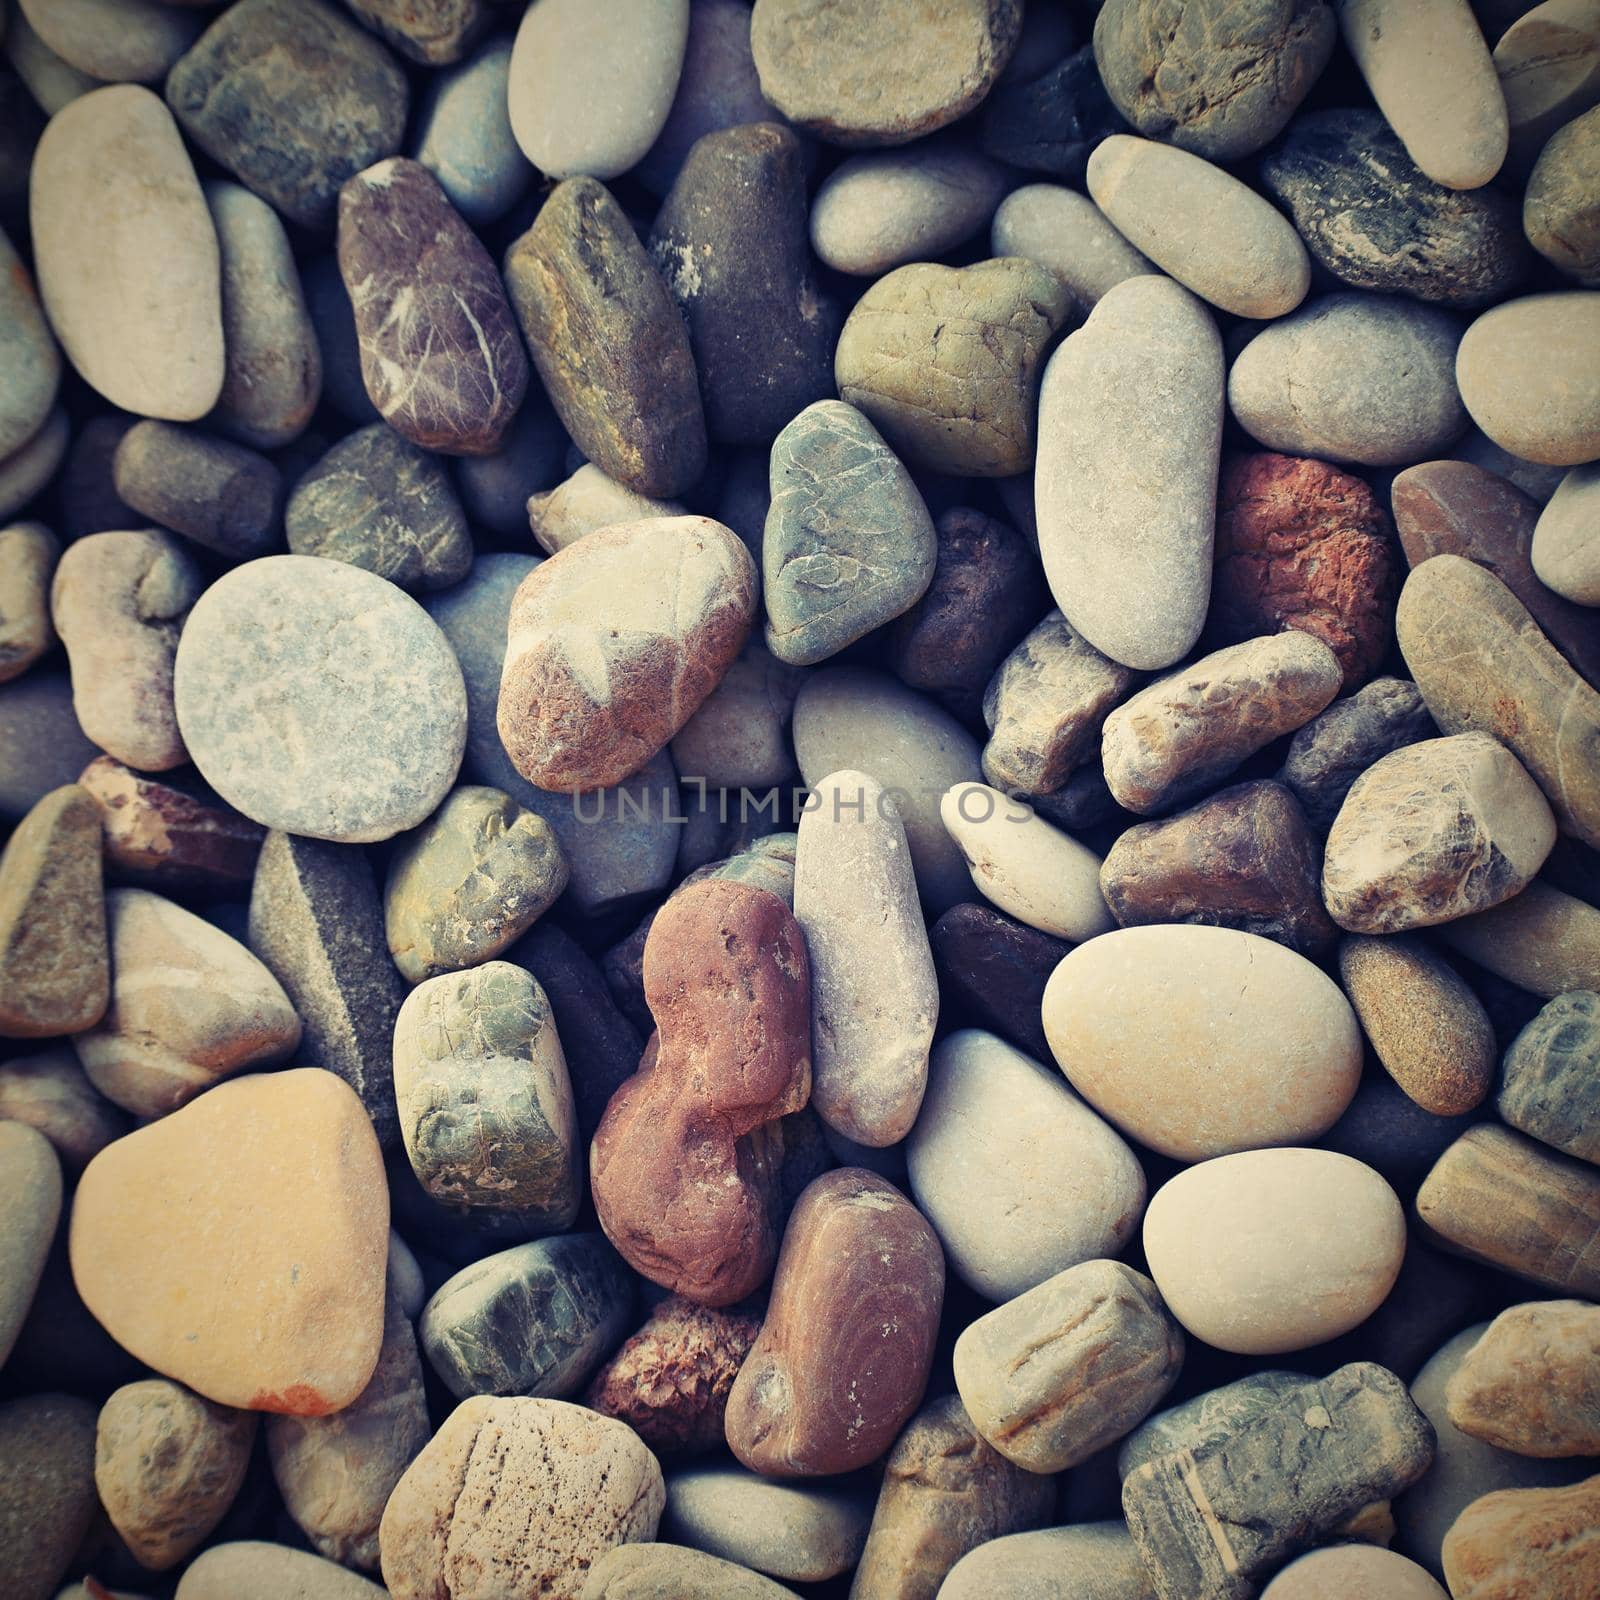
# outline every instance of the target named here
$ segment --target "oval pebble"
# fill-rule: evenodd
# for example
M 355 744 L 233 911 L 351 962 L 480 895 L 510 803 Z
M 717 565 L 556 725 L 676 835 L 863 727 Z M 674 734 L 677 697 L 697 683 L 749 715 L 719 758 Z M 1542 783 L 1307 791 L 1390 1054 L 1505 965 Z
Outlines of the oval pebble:
M 1446 1592 L 1424 1568 L 1391 1550 L 1361 1545 L 1345 1545 L 1314 1551 L 1288 1564 L 1265 1589 L 1260 1600 L 1448 1600 Z
M 435 76 L 420 112 L 414 146 L 415 159 L 433 174 L 454 206 L 469 222 L 480 226 L 497 220 L 513 207 L 534 181 L 535 171 L 517 143 L 510 124 L 507 102 L 513 46 L 508 38 L 490 38 L 466 60 Z
M 1600 607 L 1600 468 L 1590 465 L 1574 469 L 1565 476 L 1537 521 L 1530 553 L 1534 571 L 1546 586 L 1577 604 Z
M 158 83 L 201 31 L 204 19 L 176 5 L 145 0 L 18 0 L 22 12 L 45 45 L 69 65 L 101 82 Z
M 1022 256 L 1050 269 L 1066 283 L 1083 311 L 1088 312 L 1115 286 L 1130 277 L 1158 274 L 1158 269 L 1119 233 L 1093 200 L 1073 190 L 1053 184 L 1029 184 L 1010 193 L 995 210 L 990 237 L 992 254 Z
M 1155 1600 L 1156 1594 L 1143 1561 L 1123 1519 L 1093 1522 L 1008 1535 L 984 1544 L 964 1555 L 951 1570 L 938 1594 L 938 1600 L 993 1600 L 1000 1595 L 1009 1600 Z

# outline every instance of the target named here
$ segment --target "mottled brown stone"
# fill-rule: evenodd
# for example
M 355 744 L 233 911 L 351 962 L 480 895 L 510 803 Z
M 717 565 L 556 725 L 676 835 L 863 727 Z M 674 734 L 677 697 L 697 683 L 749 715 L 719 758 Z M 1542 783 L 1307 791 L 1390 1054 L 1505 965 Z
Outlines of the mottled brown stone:
M 1504 1490 L 1482 1496 L 1464 1511 L 1445 1537 L 1442 1556 L 1444 1574 L 1454 1600 L 1586 1600 L 1600 1590 L 1600 1478 L 1599 1474 L 1566 1488 Z
M 492 14 L 483 0 L 349 0 L 350 8 L 401 53 L 426 65 L 437 66 L 459 61 L 482 30 L 489 25 Z
M 93 1089 L 67 1040 L 34 1054 L 13 1057 L 0 1064 L 0 1120 L 25 1124 L 42 1134 L 55 1149 L 66 1172 L 75 1175 L 101 1149 L 130 1130 L 129 1119 Z
M 1041 1019 L 1041 1004 L 1048 979 L 1071 947 L 1067 942 L 1027 926 L 986 905 L 966 901 L 945 912 L 928 932 L 942 993 L 984 1025 L 999 1033 L 1039 1061 L 1051 1059 Z
M 783 1145 L 775 1121 L 805 1104 L 810 1088 L 808 964 L 802 932 L 783 902 L 767 891 L 709 878 L 672 896 L 657 916 L 645 949 L 644 988 L 658 1031 L 636 1075 L 616 1090 L 596 1133 L 591 1154 L 591 1185 L 602 1228 L 630 1265 L 649 1279 L 702 1304 L 725 1307 L 742 1298 L 765 1281 L 777 1252 L 777 1185 Z
M 1520 1031 L 1506 1053 L 1502 1081 L 1496 1104 L 1501 1117 L 1510 1125 L 1566 1153 L 1600 1165 L 1600 1108 L 1595 1091 L 1600 1081 L 1600 994 L 1587 989 L 1557 995 Z
M 730 1393 L 726 1422 L 727 1441 L 742 1464 L 769 1477 L 803 1477 L 851 1471 L 881 1457 L 922 1400 L 930 1370 L 943 1300 L 945 1270 L 942 1249 L 930 1225 L 896 1187 L 862 1168 L 842 1168 L 818 1177 L 801 1196 L 787 1226 L 763 1328 Z

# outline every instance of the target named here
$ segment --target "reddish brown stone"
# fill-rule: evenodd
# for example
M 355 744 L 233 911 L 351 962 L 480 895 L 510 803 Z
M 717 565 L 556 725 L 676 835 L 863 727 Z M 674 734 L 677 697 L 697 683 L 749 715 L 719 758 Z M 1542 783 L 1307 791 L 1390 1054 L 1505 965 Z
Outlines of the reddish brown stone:
M 592 1189 L 601 1226 L 624 1258 L 645 1277 L 703 1305 L 727 1306 L 755 1290 L 768 1277 L 776 1252 L 783 1140 L 775 1120 L 804 1106 L 810 1091 L 810 1009 L 808 957 L 800 926 L 775 894 L 732 881 L 709 879 L 683 889 L 662 906 L 646 943 L 644 990 L 658 1029 L 636 1074 L 614 1093 L 595 1136 L 591 1155 Z
M 927 1383 L 943 1300 L 945 1270 L 942 1248 L 931 1226 L 895 1186 L 862 1168 L 841 1168 L 817 1178 L 800 1198 L 785 1234 L 765 1323 L 728 1399 L 726 1439 L 741 1463 L 766 1476 L 783 1478 L 841 1473 L 863 1466 L 884 1454 L 921 1401 Z
M 1465 1509 L 1446 1535 L 1441 1554 L 1450 1594 L 1458 1600 L 1589 1600 L 1600 1591 L 1600 1474 L 1568 1487 L 1501 1490 L 1482 1496 Z
M 1319 460 L 1262 452 L 1234 458 L 1224 466 L 1219 489 L 1211 620 L 1219 636 L 1233 642 L 1292 627 L 1321 638 L 1338 657 L 1347 691 L 1371 676 L 1382 660 L 1389 642 L 1395 592 L 1387 518 L 1364 481 Z
M 760 1320 L 755 1316 L 709 1309 L 675 1295 L 658 1305 L 644 1324 L 596 1375 L 583 1402 L 592 1409 L 628 1423 L 657 1454 L 687 1455 L 705 1453 L 722 1445 L 727 1399 L 737 1373 L 760 1332 Z

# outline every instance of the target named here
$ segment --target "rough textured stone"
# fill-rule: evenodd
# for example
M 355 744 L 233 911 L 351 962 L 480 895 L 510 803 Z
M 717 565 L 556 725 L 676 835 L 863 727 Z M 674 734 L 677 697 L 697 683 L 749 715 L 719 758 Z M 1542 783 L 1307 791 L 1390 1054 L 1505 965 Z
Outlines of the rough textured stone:
M 384 1590 L 341 1567 L 300 1550 L 266 1542 L 240 1541 L 213 1546 L 196 1558 L 185 1571 L 174 1600 L 256 1600 L 282 1600 L 287 1594 L 297 1600 L 384 1600 Z
M 1172 5 L 1169 0 L 1111 0 L 1095 18 L 1094 46 L 1102 81 L 1116 106 L 1140 133 L 1220 163 L 1239 159 L 1265 146 L 1281 131 L 1327 65 L 1338 33 L 1333 11 L 1319 0 L 1256 0 Z
M 1507 1052 L 1496 1107 L 1505 1123 L 1563 1152 L 1594 1163 L 1600 1163 L 1600 1117 L 1593 1102 L 1593 1087 L 1600 1072 L 1600 993 L 1577 991 L 1556 996 L 1519 1032 Z
M 1331 702 L 1342 680 L 1338 660 L 1322 641 L 1296 629 L 1223 648 L 1145 688 L 1108 714 L 1101 737 L 1106 781 L 1119 804 L 1140 814 L 1151 815 L 1205 790 L 1271 741 L 1302 726 Z
M 904 266 L 873 283 L 856 303 L 839 336 L 833 367 L 841 398 L 863 411 L 913 464 L 950 474 L 998 477 L 1024 472 L 1035 456 L 1035 392 L 1045 351 L 1068 317 L 1073 300 L 1054 273 L 1022 258 L 1002 257 L 959 269 L 927 262 Z
M 840 326 L 835 302 L 820 295 L 812 277 L 807 238 L 804 159 L 801 143 L 790 130 L 767 121 L 710 133 L 695 144 L 657 214 L 649 238 L 650 253 L 687 326 L 710 439 L 718 443 L 755 444 L 770 441 L 802 408 L 832 394 L 832 350 Z
M 352 303 L 366 388 L 381 416 L 401 435 L 422 448 L 463 455 L 492 454 L 524 398 L 528 380 L 528 361 L 495 263 L 430 172 L 416 161 L 391 157 L 355 175 L 340 189 L 337 258 Z
M 142 1567 L 161 1572 L 178 1564 L 205 1539 L 229 1508 L 244 1479 L 257 1426 L 256 1415 L 209 1403 L 175 1383 L 155 1378 L 125 1386 L 111 1395 L 100 1411 L 96 1435 L 95 1480 L 100 1500 L 117 1532 Z
M 1293 627 L 1323 640 L 1339 659 L 1345 689 L 1354 689 L 1372 675 L 1388 650 L 1395 591 L 1388 520 L 1364 481 L 1317 460 L 1256 452 L 1232 458 L 1221 473 L 1209 624 L 1218 639 L 1234 642 Z
M 602 1556 L 591 1569 L 579 1600 L 672 1600 L 691 1593 L 699 1600 L 794 1600 L 793 1592 L 741 1565 L 677 1545 L 661 1543 L 622 1545 Z
M 10 1357 L 38 1290 L 62 1208 L 63 1187 L 60 1163 L 42 1131 L 8 1120 L 0 1123 L 0 1203 L 5 1207 L 9 1228 L 0 1249 L 0 1366 Z
M 459 60 L 479 31 L 488 24 L 491 15 L 482 0 L 350 0 L 352 10 L 403 54 L 427 65 L 440 65 Z
M 10 683 L 0 684 L 0 818 L 13 825 L 53 789 L 74 783 L 83 766 L 103 753 L 86 737 L 74 713 L 70 681 L 66 673 L 44 664 Z
M 459 1399 L 475 1395 L 522 1395 L 558 1399 L 579 1394 L 597 1365 L 619 1340 L 632 1308 L 633 1280 L 617 1256 L 597 1233 L 570 1233 L 542 1239 L 485 1257 L 449 1278 L 429 1300 L 418 1327 L 422 1347 L 435 1372 Z
M 1124 1480 L 1145 1463 L 1181 1451 L 1200 1451 L 1223 1442 L 1246 1426 L 1271 1412 L 1284 1397 L 1310 1380 L 1305 1373 L 1268 1368 L 1204 1392 L 1153 1414 L 1124 1437 L 1117 1448 L 1116 1467 L 1119 1480 Z
M 643 495 L 676 496 L 699 479 L 706 463 L 706 430 L 689 336 L 683 317 L 623 211 L 603 185 L 588 177 L 564 182 L 543 205 L 533 226 L 512 245 L 503 263 L 506 286 L 543 385 L 572 441 L 606 475 Z
M 61 358 L 56 343 L 42 312 L 32 277 L 4 232 L 0 232 L 0 352 L 4 358 L 7 380 L 0 394 L 0 459 L 12 455 L 36 435 L 45 422 L 56 399 L 61 377 Z
M 14 828 L 0 860 L 0 1037 L 45 1038 L 92 1026 L 103 1014 L 110 995 L 105 907 L 101 879 L 101 830 L 98 807 L 86 790 L 67 784 L 41 798 Z
M 13 1057 L 0 1064 L 0 1120 L 24 1124 L 46 1137 L 68 1173 L 76 1175 L 99 1150 L 128 1131 L 128 1119 L 93 1090 L 69 1045 L 59 1044 L 35 1054 Z M 48 1244 L 53 1225 L 46 1230 L 41 1250 Z
M 278 543 L 283 494 L 282 475 L 268 459 L 241 445 L 172 423 L 147 420 L 136 424 L 123 438 L 114 457 L 115 492 L 138 513 L 226 557 L 241 560 L 269 553 Z
M 1482 1497 L 1466 1508 L 1443 1542 L 1443 1568 L 1452 1596 L 1467 1600 L 1578 1600 L 1600 1584 L 1600 1475 L 1564 1489 L 1507 1490 Z
M 247 816 L 269 827 L 342 842 L 373 842 L 415 826 L 433 811 L 455 779 L 465 741 L 468 705 L 460 669 L 444 636 L 421 608 L 391 584 L 346 562 L 284 554 L 237 567 L 209 587 L 189 616 L 178 651 L 174 679 L 178 724 L 194 762 L 219 794 Z
M 1569 471 L 1538 518 L 1529 555 L 1540 581 L 1565 599 L 1585 608 L 1600 606 L 1600 535 L 1596 531 L 1596 509 L 1600 502 L 1600 471 L 1593 464 Z M 1579 656 L 1546 621 L 1543 625 L 1570 657 L 1584 666 L 1589 677 L 1600 676 L 1600 661 L 1588 668 L 1585 656 Z M 1600 646 L 1594 646 L 1592 653 L 1600 656 Z
M 1344 1545 L 1314 1551 L 1289 1564 L 1262 1590 L 1262 1600 L 1447 1600 L 1446 1594 L 1424 1568 L 1392 1551 L 1368 1546 Z
M 15 678 L 32 666 L 56 641 L 50 615 L 49 596 L 52 576 L 61 552 L 60 542 L 42 522 L 21 522 L 0 530 L 0 683 Z
M 1107 905 L 1122 926 L 1176 922 L 1235 928 L 1271 939 L 1315 960 L 1329 952 L 1338 933 L 1323 907 L 1319 888 L 1320 846 L 1294 796 L 1278 782 L 1256 781 L 1228 788 L 1170 819 L 1137 825 L 1122 834 L 1107 854 L 1099 875 Z
M 392 1037 L 405 990 L 385 953 L 382 916 L 370 865 L 362 852 L 275 831 L 263 846 L 253 886 L 248 919 L 249 946 L 285 988 L 303 1024 L 301 1057 L 338 1075 L 359 1095 L 383 1145 L 393 1147 L 399 1135 L 392 1074 Z
M 349 177 L 400 149 L 407 117 L 408 89 L 403 71 L 383 43 L 321 0 L 244 0 L 221 15 L 167 76 L 166 98 L 191 140 L 287 218 L 306 227 L 325 229 L 334 224 L 337 193 Z
M 955 1009 L 1001 1035 L 1037 1060 L 1049 1058 L 1049 1051 L 1040 1019 L 1041 1001 L 1048 978 L 1070 947 L 1066 942 L 1029 927 L 984 904 L 967 902 L 948 909 L 928 931 L 943 996 L 955 1002 Z
M 654 1538 L 665 1499 L 660 1468 L 638 1438 L 622 1424 L 558 1400 L 475 1397 L 457 1407 L 406 1472 L 389 1500 L 380 1531 L 384 1580 L 392 1600 L 490 1600 L 509 1591 L 542 1593 L 552 1600 L 578 1600 L 589 1566 L 616 1545 Z
M 1022 256 L 1050 269 L 1067 284 L 1080 310 L 1086 314 L 1110 289 L 1130 277 L 1155 273 L 1157 269 L 1123 238 L 1087 196 L 1057 185 L 1031 184 L 1012 191 L 995 210 L 990 238 L 991 252 L 998 256 Z
M 802 0 L 761 0 L 752 23 L 751 45 L 764 96 L 793 122 L 834 143 L 850 146 L 899 145 L 944 126 L 972 110 L 988 92 L 1016 49 L 1024 8 L 1015 0 L 901 0 L 887 6 L 856 0 L 821 7 Z
M 420 111 L 412 148 L 417 160 L 433 174 L 456 209 L 472 224 L 482 226 L 499 219 L 521 199 L 533 181 L 534 171 L 514 139 L 507 104 L 513 45 L 509 38 L 498 36 L 489 38 L 457 65 L 434 75 Z
M 70 1242 L 74 1278 L 87 1306 L 118 1342 L 152 1367 L 222 1404 L 312 1416 L 336 1410 L 354 1400 L 373 1374 L 381 1337 L 389 1207 L 378 1146 L 355 1094 L 328 1072 L 300 1069 L 249 1077 L 220 1085 L 181 1110 L 110 1145 L 86 1169 L 74 1203 Z M 243 1276 L 233 1267 L 247 1241 L 252 1271 Z
M 1010 1535 L 979 1546 L 954 1566 L 940 1591 L 940 1600 L 990 1600 L 999 1593 L 1011 1600 L 1155 1600 L 1155 1594 L 1137 1548 L 1120 1516 L 1114 1521 L 1093 1522 Z
M 1294 1391 L 1268 1413 L 1214 1443 L 1156 1458 L 1135 1470 L 1122 1488 L 1125 1513 L 1160 1600 L 1185 1600 L 1200 1593 L 1228 1600 L 1255 1594 L 1262 1578 L 1285 1557 L 1331 1531 L 1357 1508 L 1394 1493 L 1422 1476 L 1433 1459 L 1433 1432 L 1392 1373 L 1369 1363 L 1356 1363 Z
M 37 1394 L 0 1404 L 0 1554 L 4 1557 L 8 1584 L 16 1600 L 49 1600 L 67 1572 L 98 1511 L 93 1474 L 96 1407 L 91 1401 L 61 1394 Z
M 1496 41 L 1492 58 L 1505 102 L 1509 127 L 1509 149 L 1504 171 L 1508 178 L 1519 179 L 1528 172 L 1547 140 L 1569 121 L 1600 102 L 1600 20 L 1587 0 L 1547 0 L 1526 10 Z
M 860 1168 L 845 1168 L 819 1176 L 803 1193 L 791 1215 L 774 1275 L 772 1294 L 762 1330 L 730 1392 L 726 1418 L 727 1441 L 741 1463 L 770 1477 L 804 1477 L 849 1471 L 881 1457 L 919 1405 L 927 1383 L 943 1300 L 944 1260 L 937 1236 L 927 1222 L 892 1184 Z
M 1153 670 L 1175 663 L 1196 643 L 1205 619 L 1211 576 L 1217 467 L 1223 416 L 1223 355 L 1220 337 L 1206 307 L 1180 286 L 1162 277 L 1135 277 L 1105 293 L 1083 327 L 1063 341 L 1047 366 L 1039 401 L 1039 460 L 1035 478 L 1040 550 L 1051 591 L 1068 622 L 1091 646 L 1128 667 Z
M 1541 255 L 1586 287 L 1600 286 L 1600 181 L 1600 162 L 1597 158 L 1600 111 L 1600 107 L 1575 118 L 1551 137 L 1541 153 L 1527 183 L 1523 201 L 1522 221 L 1527 238 Z
M 1099 75 L 1093 46 L 1089 44 L 1059 59 L 1049 70 L 1030 80 L 1001 86 L 988 96 L 978 123 L 979 147 L 994 158 L 1027 171 L 1047 174 L 1067 184 L 1082 185 L 1089 155 L 1103 139 L 1124 130 L 1126 124 L 1107 93 Z

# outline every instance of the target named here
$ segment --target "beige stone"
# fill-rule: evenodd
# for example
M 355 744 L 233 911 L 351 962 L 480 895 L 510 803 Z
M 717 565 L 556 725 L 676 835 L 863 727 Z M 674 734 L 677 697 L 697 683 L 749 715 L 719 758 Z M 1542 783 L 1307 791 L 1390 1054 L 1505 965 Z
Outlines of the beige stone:
M 690 1595 L 696 1600 L 797 1600 L 793 1591 L 738 1564 L 683 1546 L 664 1543 L 635 1543 L 617 1547 L 603 1555 L 591 1569 L 580 1600 L 681 1600 Z
M 1600 990 L 1600 909 L 1537 880 L 1515 898 L 1491 910 L 1441 926 L 1440 936 L 1451 948 L 1510 983 L 1547 998 L 1578 990 Z
M 804 672 L 774 657 L 761 643 L 749 641 L 723 678 L 671 742 L 672 758 L 681 776 L 697 785 L 703 781 L 709 788 L 763 788 L 793 777 L 797 769 L 787 729 Z
M 687 508 L 677 501 L 649 498 L 612 479 L 591 462 L 587 462 L 555 488 L 531 496 L 526 505 L 533 537 L 540 547 L 550 556 L 590 533 L 613 524 L 687 515 Z
M 384 1590 L 342 1567 L 299 1550 L 265 1542 L 243 1541 L 213 1546 L 201 1554 L 186 1570 L 173 1600 L 387 1600 Z
M 1121 1517 L 1114 1521 L 1094 1522 L 1016 1534 L 981 1545 L 958 1563 L 939 1592 L 939 1600 L 1084 1600 L 1156 1600 L 1156 1592 L 1138 1550 Z
M 1569 470 L 1538 517 L 1529 554 L 1535 572 L 1545 586 L 1575 603 L 1591 607 L 1600 606 L 1600 467 L 1592 463 Z
M 32 1055 L 13 1057 L 0 1065 L 0 1118 L 26 1124 L 48 1138 L 65 1168 L 76 1175 L 99 1150 L 128 1131 L 128 1118 L 108 1103 L 93 1089 L 70 1045 L 64 1042 Z
M 1600 1474 L 1566 1488 L 1506 1490 L 1484 1496 L 1467 1507 L 1445 1537 L 1442 1554 L 1445 1577 L 1454 1600 L 1588 1600 L 1600 1590 Z
M 1342 1545 L 1311 1552 L 1286 1566 L 1262 1593 L 1261 1600 L 1448 1600 L 1448 1596 L 1426 1569 L 1392 1551 L 1366 1545 Z
M 52 576 L 61 551 L 60 542 L 42 522 L 24 522 L 0 529 L 0 683 L 16 677 L 41 657 L 56 640 L 50 614 L 49 595 Z
M 20 1123 L 0 1120 L 0 1213 L 7 1221 L 0 1239 L 0 1367 L 10 1354 L 37 1291 L 60 1216 L 63 1188 L 60 1167 L 50 1143 L 37 1131 Z

